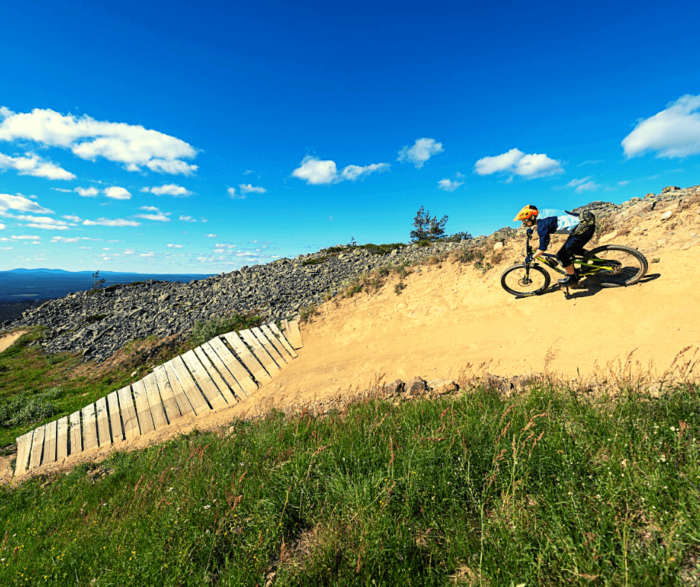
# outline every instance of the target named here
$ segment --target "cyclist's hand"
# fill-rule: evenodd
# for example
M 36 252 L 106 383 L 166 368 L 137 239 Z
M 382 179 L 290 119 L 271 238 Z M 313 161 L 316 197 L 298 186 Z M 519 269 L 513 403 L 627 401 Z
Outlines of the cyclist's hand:
M 530 254 L 526 257 L 525 262 L 527 264 L 528 264 L 532 263 L 533 259 L 533 255 L 531 254 Z

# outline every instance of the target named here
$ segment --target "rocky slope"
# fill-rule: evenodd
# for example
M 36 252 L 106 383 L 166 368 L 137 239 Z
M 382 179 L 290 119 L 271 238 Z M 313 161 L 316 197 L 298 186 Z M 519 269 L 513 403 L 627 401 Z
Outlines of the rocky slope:
M 382 266 L 415 262 L 421 259 L 460 248 L 483 247 L 493 242 L 498 246 L 516 231 L 506 227 L 490 235 L 459 243 L 439 243 L 428 247 L 408 246 L 391 250 L 389 254 L 378 254 L 362 248 L 348 248 L 331 252 L 325 250 L 291 259 L 281 259 L 269 264 L 250 267 L 187 284 L 151 281 L 126 285 L 113 286 L 98 294 L 84 292 L 71 294 L 61 299 L 48 301 L 37 309 L 26 312 L 21 319 L 5 323 L 0 331 L 34 325 L 42 325 L 48 328 L 43 343 L 46 351 L 52 353 L 66 351 L 83 353 L 86 358 L 102 361 L 131 341 L 153 335 L 160 337 L 188 333 L 197 322 L 236 313 L 259 312 L 272 319 L 292 317 L 310 304 L 322 302 L 325 294 L 334 295 L 352 278 Z M 620 205 L 603 202 L 593 202 L 584 206 L 595 211 L 600 225 L 619 230 L 624 220 L 650 213 L 653 209 L 673 208 L 674 203 L 700 196 L 700 185 L 689 188 L 665 188 L 660 195 L 649 194 L 643 198 L 635 198 Z

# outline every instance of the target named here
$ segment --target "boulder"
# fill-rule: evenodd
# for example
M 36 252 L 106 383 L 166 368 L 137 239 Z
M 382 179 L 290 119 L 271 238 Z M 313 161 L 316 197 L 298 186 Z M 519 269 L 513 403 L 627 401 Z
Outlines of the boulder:
M 419 377 L 415 377 L 407 382 L 405 386 L 405 395 L 409 397 L 419 396 L 424 394 L 427 390 L 426 381 Z
M 681 189 L 679 186 L 667 186 L 662 189 L 662 194 L 670 192 L 677 191 Z
M 402 380 L 398 379 L 392 382 L 385 383 L 382 388 L 383 394 L 387 396 L 399 395 L 405 390 L 405 384 Z
M 455 381 L 447 379 L 436 379 L 428 382 L 428 386 L 432 392 L 437 394 L 442 395 L 446 394 L 450 392 L 457 391 L 459 388 L 458 384 Z
M 673 216 L 674 212 L 673 210 L 668 210 L 661 215 L 660 219 L 663 221 L 669 220 L 672 216 Z

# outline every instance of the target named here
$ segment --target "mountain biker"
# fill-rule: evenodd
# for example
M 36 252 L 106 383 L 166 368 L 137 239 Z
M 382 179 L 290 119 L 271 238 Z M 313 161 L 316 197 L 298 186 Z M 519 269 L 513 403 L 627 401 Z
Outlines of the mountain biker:
M 565 213 L 580 220 L 571 231 L 567 240 L 557 253 L 556 256 L 568 274 L 566 278 L 560 279 L 559 283 L 563 285 L 571 285 L 579 282 L 579 277 L 573 265 L 573 255 L 582 254 L 584 246 L 590 241 L 595 232 L 595 216 L 588 210 L 584 210 L 579 214 L 568 211 Z M 522 221 L 523 225 L 529 228 L 536 225 L 539 238 L 538 250 L 527 258 L 525 262 L 529 263 L 543 254 L 549 246 L 550 240 L 550 235 L 557 231 L 559 223 L 559 218 L 554 216 L 538 219 L 539 211 L 535 205 L 528 205 L 523 208 L 514 219 L 514 221 Z

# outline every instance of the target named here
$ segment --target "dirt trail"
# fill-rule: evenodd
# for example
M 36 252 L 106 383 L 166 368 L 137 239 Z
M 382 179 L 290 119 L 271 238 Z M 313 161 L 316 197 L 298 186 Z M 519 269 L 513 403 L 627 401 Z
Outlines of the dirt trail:
M 8 348 L 27 331 L 21 330 L 4 335 L 0 337 L 0 352 L 2 352 Z
M 405 280 L 406 287 L 399 296 L 393 289 L 399 278 L 394 278 L 377 294 L 363 294 L 321 307 L 321 315 L 303 327 L 304 348 L 299 358 L 254 397 L 255 402 L 303 402 L 354 385 L 365 387 L 378 374 L 384 375 L 384 381 L 421 376 L 427 380 L 438 377 L 455 378 L 465 366 L 486 364 L 488 372 L 508 376 L 548 370 L 570 377 L 585 376 L 606 371 L 609 362 L 623 360 L 633 351 L 634 360 L 660 374 L 686 346 L 700 346 L 700 272 L 697 267 L 700 256 L 700 206 L 696 203 L 684 211 L 676 211 L 672 220 L 661 221 L 662 210 L 646 218 L 627 221 L 621 235 L 612 235 L 607 241 L 636 246 L 648 255 L 649 270 L 643 283 L 628 288 L 572 290 L 569 300 L 561 290 L 536 297 L 517 299 L 502 290 L 499 277 L 505 267 L 522 260 L 523 239 L 513 239 L 506 245 L 500 265 L 484 274 L 471 266 L 454 263 L 422 267 Z M 554 251 L 565 238 L 560 235 L 553 244 Z
M 572 290 L 569 299 L 559 289 L 538 297 L 515 299 L 500 287 L 500 275 L 507 266 L 521 261 L 525 237 L 513 238 L 491 259 L 499 264 L 484 273 L 472 265 L 448 261 L 411 269 L 401 295 L 394 293 L 398 277 L 393 275 L 378 292 L 360 294 L 324 304 L 312 322 L 301 327 L 304 344 L 297 359 L 250 398 L 224 411 L 193 420 L 183 419 L 164 429 L 140 437 L 120 448 L 132 451 L 194 429 L 213 429 L 236 418 L 259 414 L 271 406 L 282 408 L 317 401 L 367 388 L 379 374 L 386 381 L 421 376 L 426 379 L 455 378 L 470 365 L 497 375 L 510 376 L 548 370 L 567 377 L 587 377 L 594 373 L 606 374 L 610 365 L 622 361 L 634 350 L 633 359 L 659 376 L 685 347 L 700 347 L 700 271 L 696 268 L 700 257 L 700 204 L 695 202 L 683 209 L 677 209 L 670 220 L 661 220 L 661 212 L 626 219 L 623 229 L 599 240 L 635 246 L 648 256 L 648 276 L 637 286 L 615 289 L 585 288 Z M 77 462 L 102 459 L 109 451 L 104 450 L 82 454 L 41 470 L 47 474 L 74 466 Z M 554 251 L 566 237 L 558 236 L 553 239 Z M 10 480 L 0 473 L 0 482 Z

